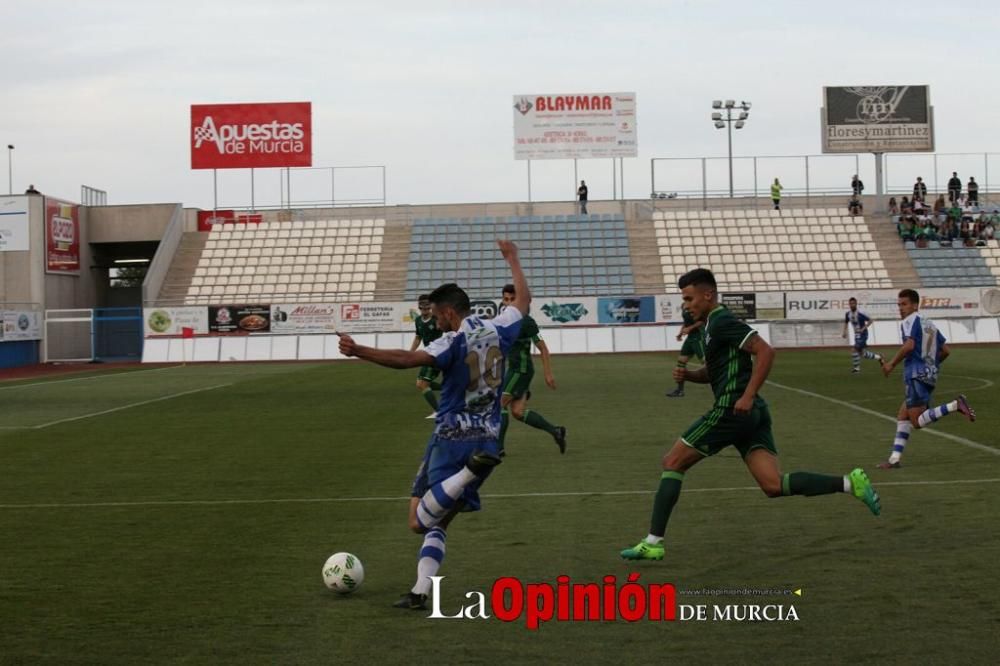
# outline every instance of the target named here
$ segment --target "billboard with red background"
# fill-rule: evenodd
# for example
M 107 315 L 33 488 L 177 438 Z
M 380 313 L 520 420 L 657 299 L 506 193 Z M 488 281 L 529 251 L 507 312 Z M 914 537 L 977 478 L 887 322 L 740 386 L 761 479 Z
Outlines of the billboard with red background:
M 80 239 L 79 206 L 77 205 L 46 197 L 45 201 L 46 255 L 46 270 L 51 273 L 70 274 L 80 275 Z
M 191 106 L 191 169 L 261 168 L 272 167 L 307 167 L 312 165 L 311 132 L 311 102 L 286 103 L 213 104 Z

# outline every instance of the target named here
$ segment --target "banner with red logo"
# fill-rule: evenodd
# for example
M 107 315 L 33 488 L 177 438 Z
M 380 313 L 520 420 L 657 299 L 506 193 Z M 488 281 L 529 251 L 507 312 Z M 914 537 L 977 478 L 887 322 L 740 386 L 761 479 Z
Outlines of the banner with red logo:
M 636 95 L 632 92 L 621 93 L 581 93 L 548 95 L 538 94 L 514 95 L 513 106 L 515 160 L 637 157 Z
M 79 275 L 80 267 L 80 240 L 79 205 L 45 197 L 46 244 L 47 248 L 46 268 L 47 272 L 53 273 Z
M 191 169 L 217 169 L 283 167 L 307 167 L 312 165 L 311 130 L 311 102 L 286 103 L 215 104 L 191 106 Z
M 229 224 L 261 224 L 263 221 L 263 214 L 237 214 L 232 210 L 201 210 L 197 212 L 197 227 L 199 231 L 211 231 L 214 225 Z

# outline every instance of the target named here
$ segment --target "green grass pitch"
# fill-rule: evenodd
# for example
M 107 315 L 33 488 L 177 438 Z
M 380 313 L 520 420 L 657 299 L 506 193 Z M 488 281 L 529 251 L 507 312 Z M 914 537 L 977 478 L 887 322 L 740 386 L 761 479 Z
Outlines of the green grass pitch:
M 530 632 L 522 622 L 437 620 L 390 606 L 413 582 L 419 538 L 405 528 L 409 485 L 432 427 L 410 371 L 393 371 L 358 362 L 323 364 L 212 364 L 0 383 L 0 664 L 12 663 L 426 663 L 631 663 L 658 658 L 697 663 L 993 662 L 1000 651 L 995 563 L 1000 557 L 1000 424 L 998 420 L 1000 349 L 957 347 L 943 369 L 936 400 L 965 392 L 980 415 L 976 424 L 952 415 L 933 428 L 951 438 L 916 432 L 899 471 L 875 470 L 890 449 L 894 414 L 903 396 L 899 371 L 887 381 L 871 361 L 851 376 L 849 351 L 779 351 L 771 380 L 762 393 L 771 405 L 783 469 L 843 473 L 858 465 L 866 467 L 884 501 L 879 519 L 849 496 L 766 499 L 732 450 L 692 469 L 667 532 L 667 558 L 661 563 L 627 564 L 616 553 L 645 535 L 662 453 L 711 400 L 708 386 L 689 385 L 685 399 L 666 400 L 673 354 L 554 357 L 557 392 L 536 381 L 532 408 L 569 429 L 569 451 L 561 457 L 549 436 L 515 421 L 510 427 L 507 458 L 483 488 L 485 511 L 458 517 L 449 532 L 441 610 L 454 615 L 470 590 L 484 592 L 502 575 L 552 583 L 563 573 L 581 584 L 638 571 L 643 583 L 673 582 L 679 591 L 738 587 L 802 589 L 801 598 L 678 596 L 682 604 L 794 603 L 798 622 L 549 622 Z M 367 572 L 364 586 L 345 598 L 325 590 L 319 572 L 327 555 L 344 549 L 361 557 Z

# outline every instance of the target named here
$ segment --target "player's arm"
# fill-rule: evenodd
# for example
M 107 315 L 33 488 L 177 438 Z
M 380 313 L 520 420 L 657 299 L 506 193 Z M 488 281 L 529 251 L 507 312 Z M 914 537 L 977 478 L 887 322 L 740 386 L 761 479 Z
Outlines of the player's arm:
M 418 334 L 414 339 L 411 345 L 410 350 L 412 352 L 416 351 L 419 347 L 421 343 L 421 340 Z
M 508 240 L 497 239 L 497 244 L 501 252 L 511 269 L 512 275 L 512 282 L 515 288 L 515 298 L 512 304 L 522 315 L 528 314 L 531 301 L 531 294 L 519 258 L 516 244 Z
M 745 392 L 736 402 L 733 406 L 734 412 L 738 414 L 748 414 L 753 406 L 753 400 L 768 376 L 776 354 L 773 348 L 757 334 L 753 335 L 743 343 L 741 348 L 754 356 L 753 370 Z
M 349 357 L 355 357 L 387 367 L 397 369 L 402 369 L 427 366 L 435 366 L 435 360 L 433 356 L 425 351 L 393 350 L 381 349 L 359 345 L 349 335 L 343 334 L 340 336 L 339 347 L 340 353 Z
M 709 379 L 707 365 L 692 371 L 685 368 L 676 367 L 673 371 L 673 377 L 676 382 L 685 381 L 695 383 L 709 383 Z
M 891 360 L 883 362 L 882 369 L 885 376 L 888 376 L 893 370 L 915 347 L 915 340 L 911 337 L 906 339 L 902 346 Z
M 946 344 L 942 344 L 939 350 L 937 362 L 939 365 L 945 361 L 950 355 L 950 349 Z
M 556 389 L 556 383 L 551 369 L 550 356 L 550 352 L 544 340 L 536 336 L 533 341 L 535 346 L 540 352 L 543 369 L 544 380 L 547 386 L 552 389 Z
M 849 316 L 845 315 L 845 317 L 843 329 L 842 334 L 842 338 L 847 338 L 848 325 L 849 321 Z

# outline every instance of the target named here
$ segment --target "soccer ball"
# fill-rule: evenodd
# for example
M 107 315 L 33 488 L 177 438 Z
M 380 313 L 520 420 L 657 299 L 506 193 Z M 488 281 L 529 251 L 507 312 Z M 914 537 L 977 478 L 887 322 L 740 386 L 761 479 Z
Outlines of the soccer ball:
M 364 569 L 360 560 L 352 554 L 344 552 L 338 552 L 329 557 L 323 567 L 322 572 L 324 583 L 330 589 L 340 594 L 349 594 L 360 587 L 364 579 Z

